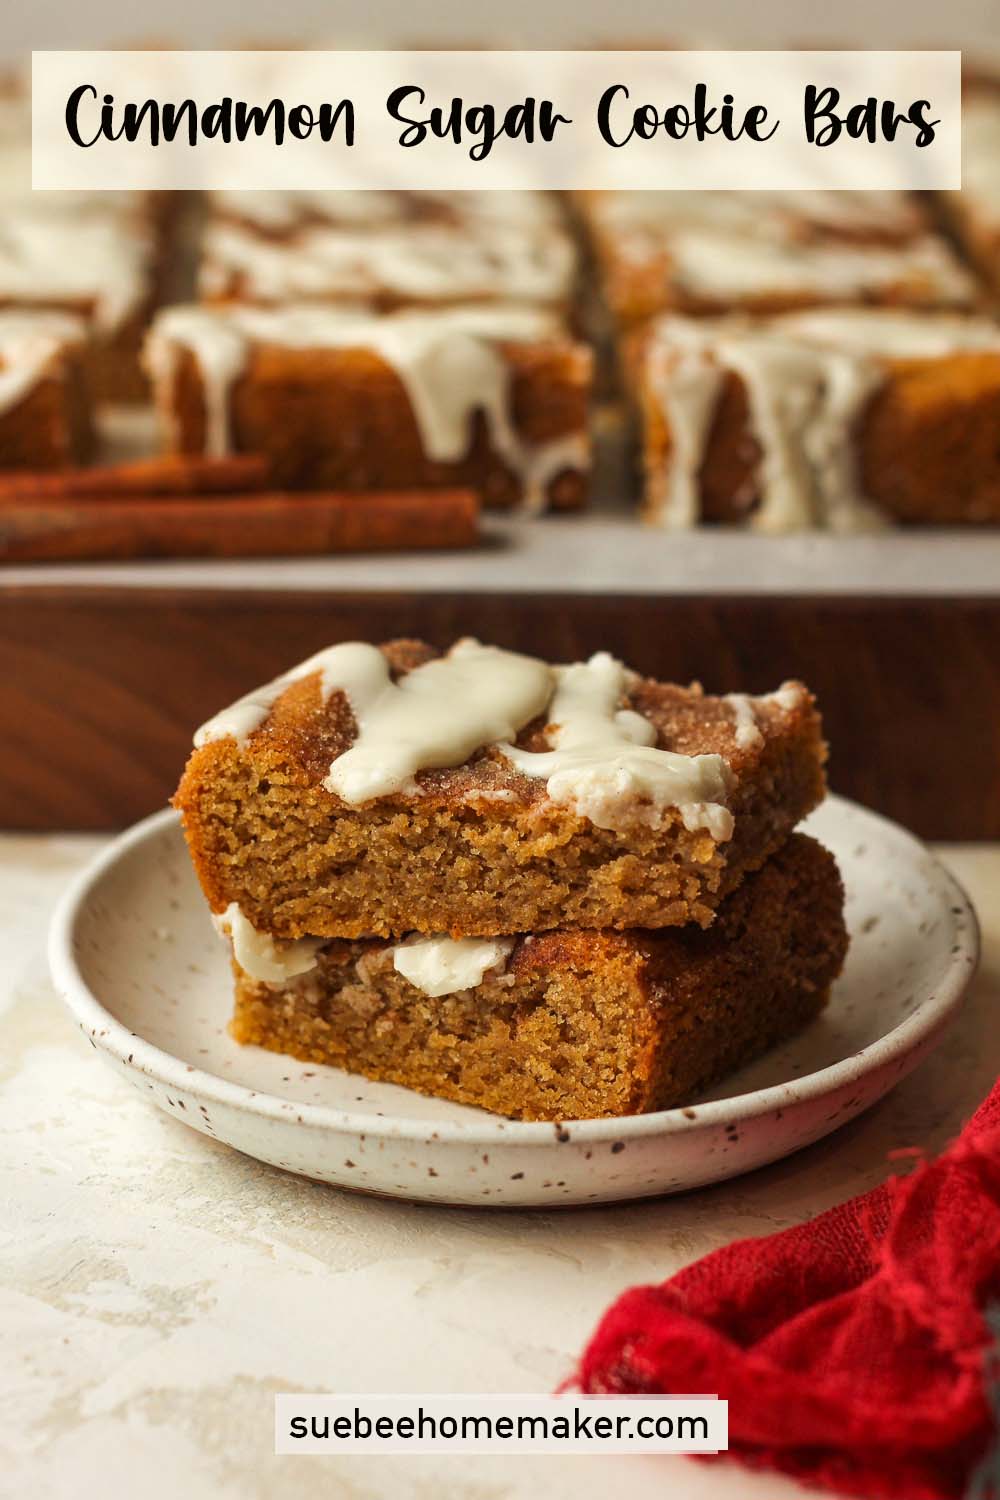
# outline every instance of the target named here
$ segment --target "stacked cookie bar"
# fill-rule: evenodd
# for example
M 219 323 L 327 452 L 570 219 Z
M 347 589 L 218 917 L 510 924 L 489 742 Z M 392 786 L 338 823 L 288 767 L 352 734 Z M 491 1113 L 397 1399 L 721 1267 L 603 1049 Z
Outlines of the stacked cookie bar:
M 825 745 L 808 690 L 794 682 L 765 697 L 720 697 L 639 677 L 605 653 L 566 667 L 464 640 L 442 656 L 418 642 L 336 645 L 245 697 L 202 726 L 176 797 L 195 867 L 218 926 L 231 943 L 236 983 L 234 1038 L 522 1119 L 564 1119 L 628 1114 L 678 1104 L 810 1019 L 823 1005 L 847 949 L 840 880 L 831 856 L 794 828 L 823 796 Z

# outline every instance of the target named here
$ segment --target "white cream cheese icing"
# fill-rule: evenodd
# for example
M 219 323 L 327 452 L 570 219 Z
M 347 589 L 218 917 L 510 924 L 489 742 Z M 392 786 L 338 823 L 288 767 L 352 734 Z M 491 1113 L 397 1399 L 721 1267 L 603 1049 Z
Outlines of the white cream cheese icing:
M 755 749 L 762 744 L 764 739 L 757 720 L 755 700 L 747 694 L 732 693 L 725 696 L 725 700 L 733 710 L 734 724 L 734 736 L 738 749 Z
M 230 938 L 234 956 L 241 969 L 251 978 L 260 983 L 278 986 L 315 968 L 319 950 L 330 941 L 326 938 L 303 938 L 287 941 L 274 938 L 255 929 L 235 901 L 221 914 L 212 916 L 217 931 Z
M 677 284 L 694 294 L 721 300 L 817 295 L 823 301 L 889 292 L 898 287 L 907 287 L 932 304 L 968 305 L 975 298 L 975 283 L 943 242 L 927 235 L 893 246 L 850 243 L 784 243 L 751 236 L 738 236 L 699 226 L 683 226 L 669 236 L 671 272 Z
M 290 190 L 219 190 L 211 194 L 210 208 L 224 217 L 236 219 L 266 233 L 286 233 L 313 219 L 339 224 L 368 226 L 397 223 L 406 217 L 401 195 L 391 191 L 375 190 L 328 190 L 303 188 Z
M 772 693 L 756 696 L 739 693 L 726 694 L 724 700 L 733 711 L 734 737 L 738 748 L 748 750 L 759 748 L 765 739 L 759 724 L 758 709 L 772 704 L 789 713 L 804 704 L 808 696 L 807 691 L 801 683 L 787 682 Z
M 667 244 L 674 230 L 682 224 L 774 241 L 807 238 L 810 232 L 820 230 L 848 239 L 895 240 L 909 238 L 922 230 L 922 222 L 905 194 L 886 191 L 805 191 L 792 193 L 767 191 L 667 191 L 615 191 L 602 196 L 592 210 L 595 218 L 617 234 L 642 234 L 641 251 Z
M 481 984 L 486 973 L 506 963 L 514 945 L 514 938 L 481 939 L 477 938 L 451 939 L 445 935 L 411 940 L 393 948 L 393 966 L 408 982 L 428 996 L 436 998 L 476 987 Z
M 266 234 L 290 234 L 299 231 L 304 224 L 322 222 L 329 224 L 370 229 L 420 222 L 491 224 L 505 223 L 555 227 L 560 223 L 558 206 L 548 194 L 529 190 L 436 192 L 430 191 L 292 189 L 288 190 L 225 190 L 211 194 L 211 209 L 225 218 L 236 219 Z
M 382 653 L 366 643 L 345 643 L 320 651 L 272 681 L 251 691 L 204 723 L 195 733 L 194 744 L 198 747 L 232 736 L 241 746 L 265 722 L 278 699 L 290 685 L 319 672 L 321 697 L 325 702 L 334 690 L 339 689 L 347 693 L 356 714 L 380 693 L 389 680 L 388 666 Z
M 642 715 L 619 706 L 627 687 L 627 669 L 607 653 L 596 653 L 588 662 L 555 668 L 557 686 L 548 711 L 550 752 L 530 752 L 504 742 L 500 751 L 523 774 L 544 779 L 550 800 L 569 807 L 599 827 L 621 832 L 637 823 L 657 826 L 667 808 L 678 808 L 687 829 L 705 829 L 719 842 L 732 838 L 734 817 L 725 805 L 728 788 L 728 767 L 719 755 L 687 756 L 655 748 L 656 729 Z

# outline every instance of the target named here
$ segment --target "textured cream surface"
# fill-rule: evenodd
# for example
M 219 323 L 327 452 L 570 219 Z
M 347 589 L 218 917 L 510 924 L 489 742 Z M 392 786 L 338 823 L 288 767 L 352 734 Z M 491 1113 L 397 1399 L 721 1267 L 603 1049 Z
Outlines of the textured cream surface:
M 72 1500 L 136 1493 L 148 1500 L 453 1500 L 598 1500 L 621 1488 L 634 1500 L 805 1500 L 800 1487 L 732 1467 L 695 1465 L 684 1459 L 422 1458 L 276 1459 L 271 1452 L 273 1394 L 278 1391 L 547 1391 L 560 1382 L 608 1301 L 629 1284 L 664 1277 L 722 1243 L 798 1223 L 883 1179 L 889 1149 L 919 1143 L 937 1151 L 1000 1073 L 1000 1036 L 993 1022 L 1000 999 L 1000 846 L 946 850 L 947 861 L 977 903 L 984 925 L 984 964 L 969 1001 L 939 1050 L 876 1109 L 820 1144 L 753 1175 L 681 1197 L 592 1209 L 495 1213 L 409 1205 L 342 1193 L 271 1169 L 189 1130 L 146 1104 L 102 1063 L 58 1002 L 46 973 L 44 937 L 53 902 L 101 839 L 0 837 L 0 1194 L 8 1208 L 1 1250 L 0 1321 L 8 1342 L 0 1439 L 9 1493 Z
M 476 938 L 452 939 L 446 936 L 435 936 L 399 944 L 393 949 L 393 963 L 395 970 L 422 992 L 431 997 L 441 997 L 477 987 L 488 972 L 505 964 L 514 946 L 514 938 L 480 939 Z

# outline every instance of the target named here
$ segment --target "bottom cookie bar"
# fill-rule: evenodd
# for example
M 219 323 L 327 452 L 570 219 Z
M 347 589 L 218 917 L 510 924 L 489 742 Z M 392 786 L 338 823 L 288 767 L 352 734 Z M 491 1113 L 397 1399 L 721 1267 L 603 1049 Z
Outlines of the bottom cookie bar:
M 278 944 L 256 933 L 231 908 L 237 979 L 232 1035 L 241 1043 L 258 1045 L 515 1118 L 553 1120 L 622 1116 L 685 1103 L 719 1078 L 799 1029 L 824 1006 L 847 949 L 842 886 L 833 856 L 807 837 L 796 835 L 724 903 L 712 926 L 629 932 L 562 930 L 513 939 L 413 939 L 397 946 L 380 941 L 312 941 Z

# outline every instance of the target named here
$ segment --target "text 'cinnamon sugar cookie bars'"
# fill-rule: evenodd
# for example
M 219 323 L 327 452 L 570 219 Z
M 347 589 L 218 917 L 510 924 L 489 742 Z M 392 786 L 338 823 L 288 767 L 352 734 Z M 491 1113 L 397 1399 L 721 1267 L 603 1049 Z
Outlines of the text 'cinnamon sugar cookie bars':
M 791 682 L 770 695 L 717 697 L 639 677 L 605 653 L 566 667 L 463 640 L 443 656 L 417 642 L 333 646 L 240 700 L 202 726 L 175 799 L 202 886 L 219 928 L 232 946 L 236 989 L 235 1038 L 518 1118 L 559 1119 L 618 1115 L 678 1104 L 811 1018 L 823 1006 L 846 950 L 840 879 L 831 855 L 793 829 L 824 795 L 824 749 L 818 716 L 806 688 Z

